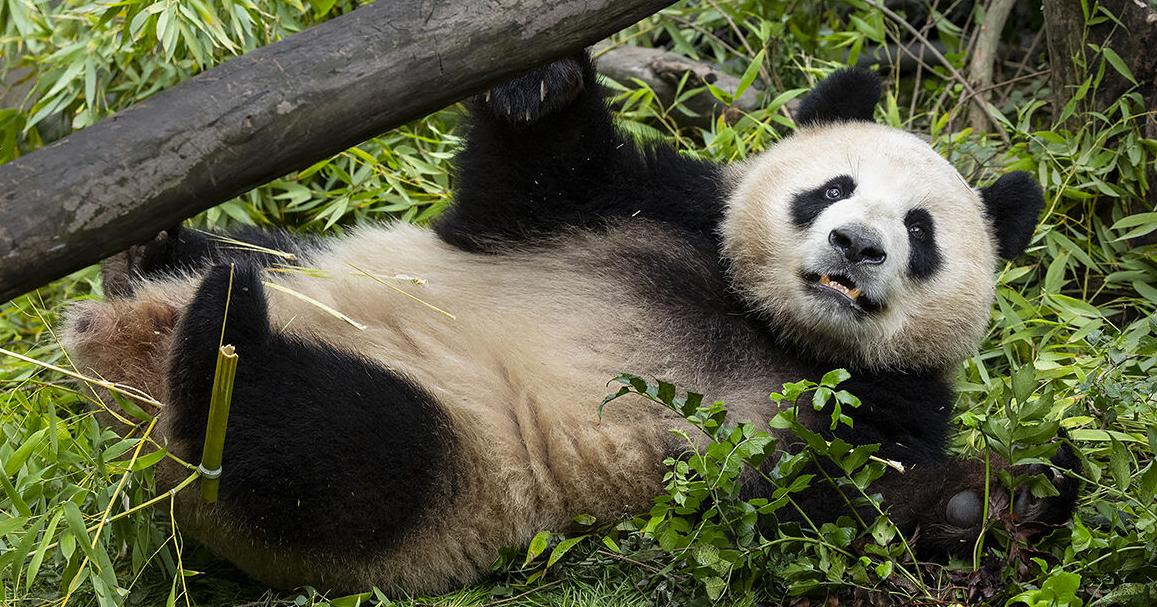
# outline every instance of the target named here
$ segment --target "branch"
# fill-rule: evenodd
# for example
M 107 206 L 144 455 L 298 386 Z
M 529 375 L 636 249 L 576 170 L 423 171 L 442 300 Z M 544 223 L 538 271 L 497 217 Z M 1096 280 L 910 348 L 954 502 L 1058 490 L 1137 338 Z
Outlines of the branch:
M 387 130 L 423 116 L 525 70 L 591 44 L 669 5 L 671 0 L 513 0 L 497 11 L 491 3 L 424 0 L 392 0 L 377 2 L 223 64 L 34 153 L 0 166 L 0 302 L 153 237 L 162 229 L 279 176 L 310 165 Z

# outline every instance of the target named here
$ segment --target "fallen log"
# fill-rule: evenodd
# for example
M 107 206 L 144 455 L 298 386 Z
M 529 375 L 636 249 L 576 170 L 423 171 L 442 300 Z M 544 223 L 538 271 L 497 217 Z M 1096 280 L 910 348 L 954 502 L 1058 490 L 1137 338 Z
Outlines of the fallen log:
M 326 158 L 384 131 L 420 117 L 532 67 L 592 44 L 670 4 L 672 0 L 516 0 L 501 4 L 420 0 L 379 1 L 216 67 L 90 127 L 0 167 L 0 303 L 154 236 L 158 231 L 268 181 Z

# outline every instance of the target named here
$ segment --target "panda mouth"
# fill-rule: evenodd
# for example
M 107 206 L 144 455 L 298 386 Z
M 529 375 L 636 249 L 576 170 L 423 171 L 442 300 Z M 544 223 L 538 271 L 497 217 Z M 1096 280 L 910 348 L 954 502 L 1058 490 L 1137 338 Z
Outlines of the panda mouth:
M 805 273 L 803 277 L 808 286 L 816 293 L 821 296 L 827 297 L 845 305 L 860 313 L 872 313 L 880 310 L 882 305 L 868 297 L 851 278 L 840 274 L 829 274 Z

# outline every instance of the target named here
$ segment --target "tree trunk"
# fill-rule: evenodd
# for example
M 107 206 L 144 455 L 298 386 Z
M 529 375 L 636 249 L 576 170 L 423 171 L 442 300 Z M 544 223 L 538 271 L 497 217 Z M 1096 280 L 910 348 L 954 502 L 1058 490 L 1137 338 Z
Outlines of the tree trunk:
M 670 4 L 671 0 L 508 0 L 498 3 L 421 0 L 383 0 L 218 66 L 50 146 L 0 166 L 0 303 L 152 237 L 160 230 L 274 178 L 312 164 L 389 129 L 418 118 L 534 66 L 590 45 Z
M 1073 129 L 1083 120 L 1085 111 L 1101 111 L 1135 86 L 1143 99 L 1149 114 L 1145 117 L 1144 134 L 1147 138 L 1157 138 L 1157 52 L 1157 8 L 1143 0 L 1100 0 L 1099 4 L 1117 17 L 1121 24 L 1108 20 L 1092 27 L 1086 28 L 1080 0 L 1044 0 L 1043 5 L 1048 42 L 1054 117 L 1058 116 L 1080 85 L 1079 75 L 1094 73 L 1101 58 L 1087 46 L 1092 44 L 1113 49 L 1120 57 L 1134 77 L 1136 85 L 1111 66 L 1106 66 L 1104 76 L 1095 93 L 1084 100 L 1067 122 Z M 1128 214 L 1157 209 L 1157 170 L 1150 161 L 1148 172 L 1150 188 L 1144 199 L 1122 201 Z M 1157 242 L 1157 232 L 1133 241 L 1136 246 Z M 1110 212 L 1107 206 L 1102 209 L 1108 221 Z
M 1079 85 L 1078 75 L 1091 73 L 1100 58 L 1086 45 L 1093 44 L 1110 47 L 1122 58 L 1139 84 L 1139 90 L 1149 109 L 1157 109 L 1157 55 L 1151 51 L 1157 46 L 1157 9 L 1143 0 L 1100 0 L 1100 4 L 1119 19 L 1123 27 L 1118 26 L 1110 20 L 1086 29 L 1081 0 L 1044 0 L 1043 4 L 1052 82 L 1054 117 L 1058 116 Z M 1109 105 L 1134 85 L 1109 66 L 1094 98 L 1090 99 L 1086 109 L 1099 109 Z M 1157 136 L 1157 120 L 1151 114 L 1147 127 L 1149 137 Z

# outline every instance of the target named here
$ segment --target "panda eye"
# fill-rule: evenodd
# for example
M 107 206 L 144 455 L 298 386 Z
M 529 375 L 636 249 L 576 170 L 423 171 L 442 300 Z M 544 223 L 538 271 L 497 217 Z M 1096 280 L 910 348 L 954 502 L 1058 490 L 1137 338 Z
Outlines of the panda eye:
M 921 225 L 917 224 L 913 224 L 908 227 L 908 231 L 911 236 L 917 239 L 922 240 L 926 237 L 927 233 L 925 229 Z
M 844 193 L 842 189 L 838 186 L 832 186 L 826 189 L 825 194 L 826 199 L 834 201 L 843 198 Z

